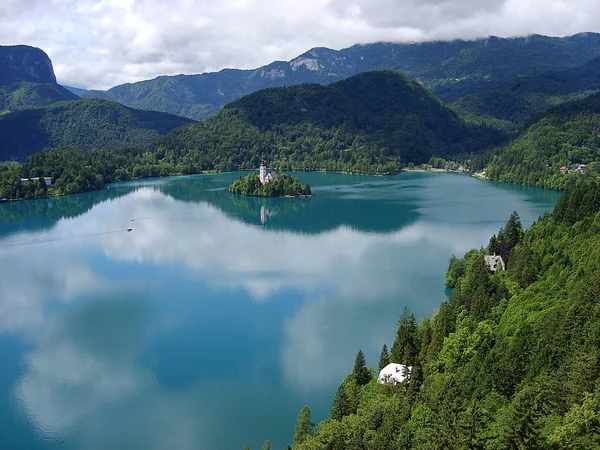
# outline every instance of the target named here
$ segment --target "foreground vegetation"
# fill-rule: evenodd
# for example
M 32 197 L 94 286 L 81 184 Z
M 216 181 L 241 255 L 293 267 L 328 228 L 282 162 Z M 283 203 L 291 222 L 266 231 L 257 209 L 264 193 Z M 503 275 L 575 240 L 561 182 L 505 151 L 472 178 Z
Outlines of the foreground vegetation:
M 311 195 L 311 190 L 309 184 L 302 184 L 297 178 L 284 174 L 279 175 L 276 179 L 264 184 L 262 184 L 258 175 L 254 174 L 250 174 L 245 177 L 241 177 L 234 181 L 229 187 L 229 191 L 236 194 L 251 196 L 274 197 L 290 196 L 295 197 L 302 195 Z
M 300 413 L 293 447 L 298 450 L 387 449 L 579 449 L 600 447 L 600 255 L 600 184 L 579 182 L 564 193 L 551 215 L 544 216 L 525 233 L 515 212 L 486 250 L 471 250 L 461 259 L 452 257 L 446 281 L 453 288 L 451 298 L 442 304 L 431 319 L 425 317 L 419 325 L 408 309 L 402 313 L 390 353 L 384 345 L 379 363 L 380 369 L 390 361 L 413 366 L 411 381 L 395 386 L 378 384 L 367 367 L 361 352 L 357 355 L 353 371 L 342 383 L 335 396 L 329 417 L 313 428 L 307 408 Z M 483 254 L 494 249 L 505 253 L 508 271 L 492 274 L 484 263 Z

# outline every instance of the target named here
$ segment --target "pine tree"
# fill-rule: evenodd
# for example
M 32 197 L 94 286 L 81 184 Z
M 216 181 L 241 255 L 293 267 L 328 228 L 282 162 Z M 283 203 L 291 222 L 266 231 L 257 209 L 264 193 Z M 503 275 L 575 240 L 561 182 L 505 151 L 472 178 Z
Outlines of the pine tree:
M 272 450 L 272 448 L 271 444 L 269 440 L 266 440 L 263 444 L 261 448 L 261 450 Z
M 418 352 L 417 339 L 417 331 L 416 320 L 413 314 L 405 307 L 398 323 L 398 328 L 395 340 L 391 350 L 390 357 L 391 362 L 409 365 L 413 364 Z
M 309 406 L 304 406 L 300 412 L 298 416 L 298 421 L 297 425 L 295 429 L 294 441 L 294 445 L 298 444 L 306 440 L 312 433 L 313 425 L 311 417 L 311 412 Z
M 366 362 L 363 351 L 359 350 L 356 356 L 355 361 L 353 373 L 356 381 L 359 386 L 367 384 L 371 380 L 371 375 L 368 368 L 366 366 Z
M 490 239 L 487 250 L 488 254 L 494 254 L 498 252 L 499 250 L 499 243 L 497 238 L 495 234 L 490 238 Z
M 332 402 L 332 406 L 330 414 L 332 418 L 336 420 L 340 420 L 351 413 L 352 407 L 344 385 L 345 384 L 341 384 L 336 392 L 336 393 Z
M 390 363 L 390 357 L 388 351 L 387 345 L 383 343 L 383 345 L 380 356 L 379 363 L 379 370 L 381 370 L 385 367 Z

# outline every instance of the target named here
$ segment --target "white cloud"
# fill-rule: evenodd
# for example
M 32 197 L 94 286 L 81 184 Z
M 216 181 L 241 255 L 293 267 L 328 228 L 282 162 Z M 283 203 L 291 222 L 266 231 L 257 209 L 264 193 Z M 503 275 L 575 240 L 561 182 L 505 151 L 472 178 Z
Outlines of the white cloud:
M 278 60 L 288 60 L 315 46 L 342 48 L 358 42 L 424 40 L 439 38 L 471 38 L 493 34 L 503 36 L 534 34 L 566 35 L 582 31 L 600 31 L 600 25 L 596 18 L 600 13 L 598 0 L 363 0 L 226 0 L 174 0 L 167 2 L 160 0 L 3 0 L 0 6 L 0 44 L 23 43 L 40 47 L 48 52 L 54 63 L 59 82 L 89 88 L 105 88 L 125 82 L 153 78 L 159 75 L 211 71 L 227 67 L 253 68 Z

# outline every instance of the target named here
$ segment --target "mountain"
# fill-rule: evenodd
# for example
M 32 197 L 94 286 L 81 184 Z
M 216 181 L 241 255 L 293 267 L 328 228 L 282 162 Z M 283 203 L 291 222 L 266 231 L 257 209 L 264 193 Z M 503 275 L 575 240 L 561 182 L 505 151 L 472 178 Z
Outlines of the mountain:
M 450 105 L 459 115 L 469 121 L 488 124 L 504 130 L 513 132 L 522 128 L 525 123 L 535 116 L 558 104 L 588 96 L 600 90 L 600 58 L 596 58 L 581 66 L 560 71 L 550 72 L 536 76 L 522 77 L 492 89 L 467 95 L 457 100 Z
M 529 125 L 522 134 L 508 145 L 480 156 L 473 161 L 476 169 L 486 168 L 485 175 L 490 179 L 505 182 L 519 183 L 555 189 L 562 189 L 578 180 L 588 178 L 596 178 L 600 176 L 600 92 L 580 100 L 570 102 L 553 108 Z M 576 171 L 578 164 L 587 164 L 584 171 Z M 564 165 L 571 173 L 564 173 L 560 170 Z
M 32 107 L 45 106 L 59 101 L 79 99 L 79 97 L 57 84 L 51 61 L 47 54 L 40 49 L 33 47 L 21 45 L 17 46 L 0 46 L 0 112 L 9 111 Z
M 152 80 L 120 85 L 106 91 L 90 91 L 84 96 L 110 99 L 135 108 L 162 111 L 197 119 L 212 115 L 229 102 L 260 89 L 307 83 L 329 84 L 359 73 L 380 69 L 395 69 L 417 79 L 442 100 L 449 102 L 469 93 L 480 91 L 521 76 L 527 76 L 574 67 L 600 56 L 600 34 L 583 33 L 563 38 L 535 35 L 523 38 L 505 38 L 492 37 L 470 41 L 432 42 L 403 44 L 399 43 L 379 43 L 353 46 L 339 51 L 323 48 L 315 48 L 287 62 L 278 61 L 254 70 L 241 70 L 227 69 L 219 72 L 193 75 L 162 76 Z
M 365 360 L 358 355 L 353 370 L 341 384 L 333 400 L 329 416 L 314 428 L 310 421 L 303 429 L 299 418 L 293 450 L 396 449 L 590 449 L 600 447 L 600 239 L 600 183 L 582 183 L 568 189 L 558 202 L 553 213 L 542 218 L 524 233 L 517 214 L 513 214 L 498 236 L 494 236 L 486 250 L 471 249 L 462 259 L 452 257 L 446 280 L 452 291 L 450 299 L 443 302 L 432 317 L 423 319 L 419 325 L 408 309 L 402 313 L 396 330 L 389 330 L 391 352 L 381 351 L 380 368 L 390 362 L 411 367 L 410 380 L 397 385 L 377 383 L 365 366 Z M 492 273 L 483 255 L 495 250 L 490 247 L 511 249 L 506 272 Z M 368 364 L 376 367 L 378 361 L 373 357 Z
M 135 110 L 114 102 L 95 99 L 83 100 L 57 103 L 49 106 L 16 111 L 0 116 L 0 160 L 22 160 L 32 153 L 63 147 L 74 147 L 85 151 L 100 150 L 106 148 L 138 148 L 151 145 L 159 136 L 168 132 L 175 128 L 193 122 L 188 119 L 157 112 Z
M 216 116 L 199 123 L 175 130 L 163 138 L 157 151 L 165 161 L 174 165 L 189 166 L 190 171 L 209 170 L 226 171 L 257 167 L 263 157 L 272 162 L 277 169 L 324 170 L 370 173 L 384 173 L 397 171 L 403 162 L 426 163 L 432 155 L 447 156 L 470 151 L 480 151 L 502 137 L 485 129 L 467 126 L 458 116 L 418 83 L 402 74 L 392 71 L 375 71 L 361 74 L 327 86 L 312 84 L 262 90 L 229 104 Z
M 63 87 L 74 94 L 80 97 L 86 94 L 87 94 L 88 90 L 75 87 L 73 87 L 64 85 L 61 87 Z
M 44 83 L 19 82 L 6 86 L 0 86 L 0 111 L 12 111 L 34 107 L 45 106 L 58 102 L 68 100 L 77 100 L 79 97 L 58 84 Z
M 56 84 L 56 79 L 51 61 L 47 54 L 38 48 L 22 45 L 14 46 L 0 46 L 0 85 L 7 85 L 19 82 L 27 82 Z

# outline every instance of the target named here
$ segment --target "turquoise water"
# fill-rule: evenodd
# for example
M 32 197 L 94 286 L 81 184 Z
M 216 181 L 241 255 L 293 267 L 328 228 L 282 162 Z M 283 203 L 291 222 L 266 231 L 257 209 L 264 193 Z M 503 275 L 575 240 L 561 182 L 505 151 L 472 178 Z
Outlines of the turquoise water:
M 382 343 L 391 345 L 398 317 L 406 305 L 419 317 L 430 316 L 444 298 L 444 273 L 450 256 L 484 244 L 516 209 L 526 226 L 553 207 L 559 194 L 551 191 L 490 183 L 455 174 L 406 173 L 389 178 L 318 173 L 297 173 L 314 188 L 311 199 L 262 199 L 231 196 L 225 188 L 239 173 L 153 180 L 114 185 L 101 191 L 46 200 L 0 204 L 0 449 L 241 449 L 247 444 L 256 449 L 268 438 L 278 450 L 291 443 L 297 414 L 304 404 L 311 406 L 314 421 L 325 418 L 333 395 L 343 377 L 351 370 L 356 352 L 362 347 L 370 364 L 376 365 Z

